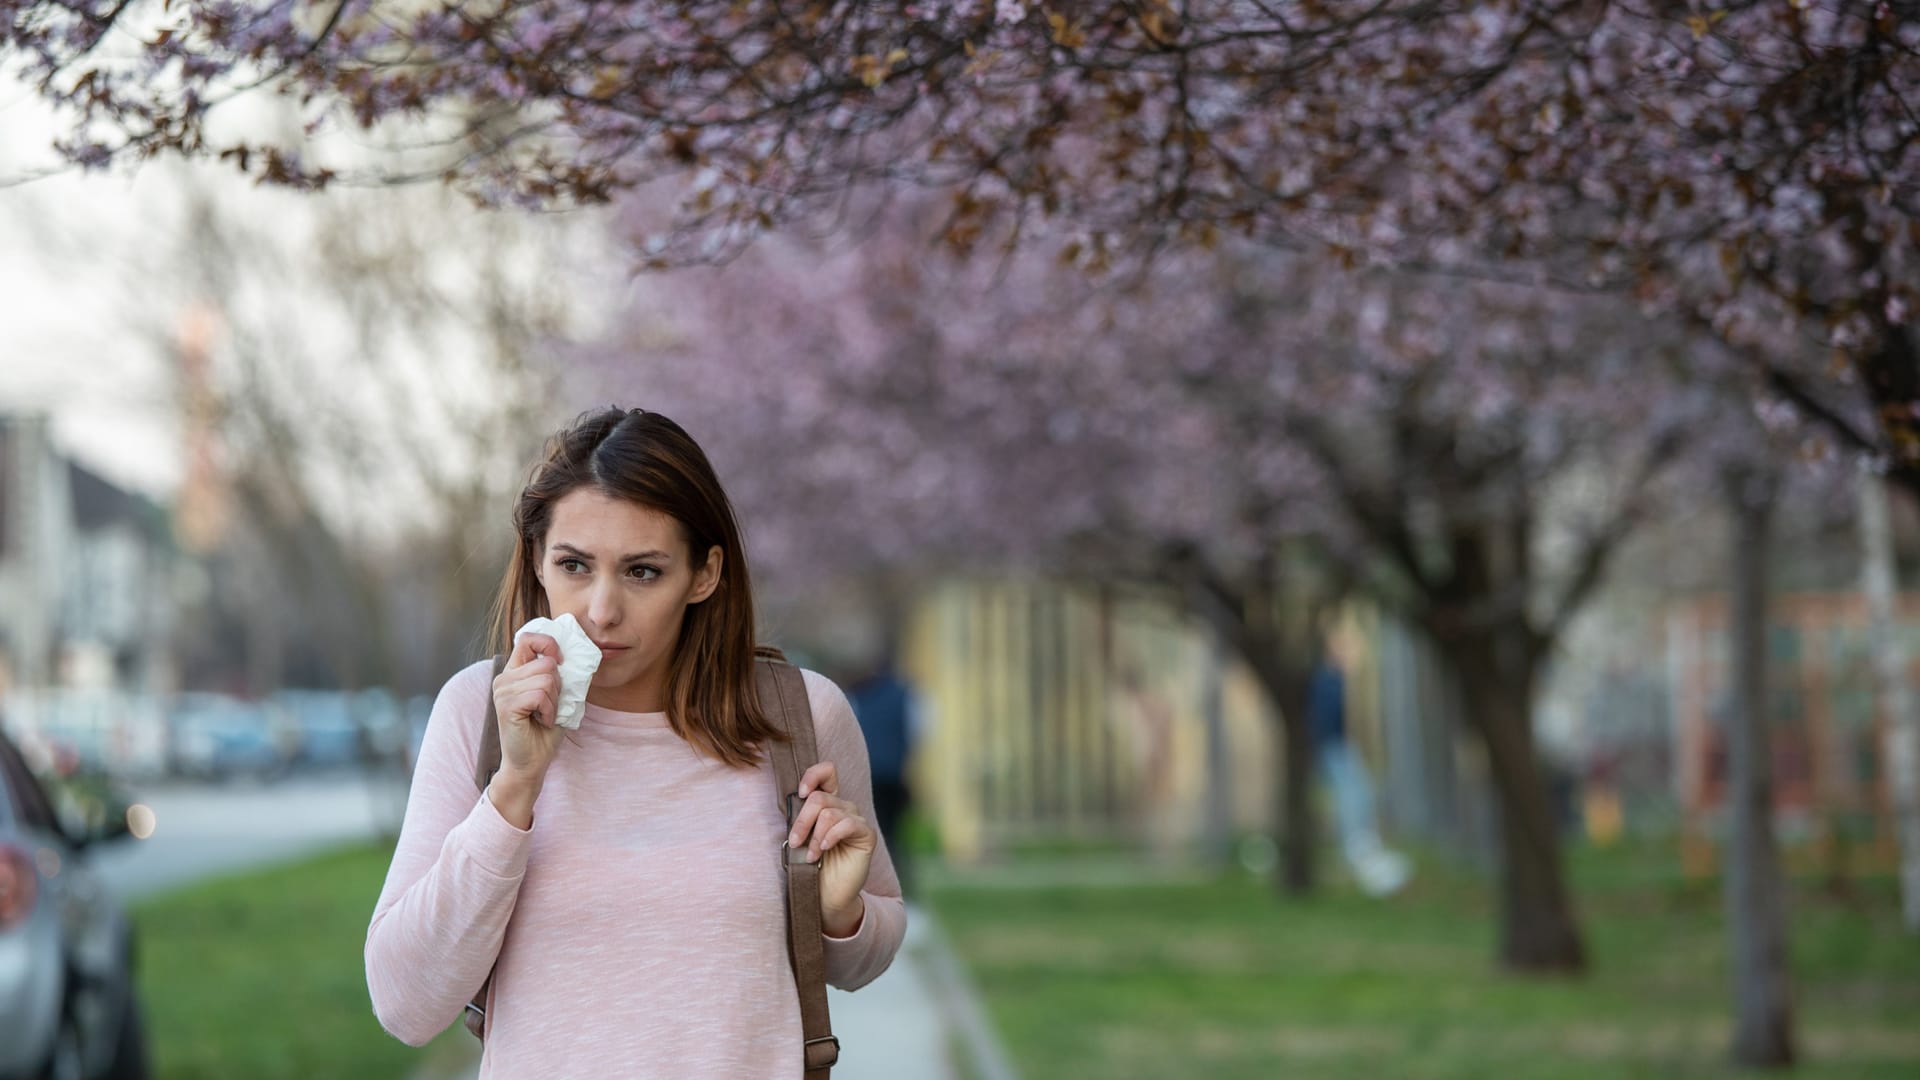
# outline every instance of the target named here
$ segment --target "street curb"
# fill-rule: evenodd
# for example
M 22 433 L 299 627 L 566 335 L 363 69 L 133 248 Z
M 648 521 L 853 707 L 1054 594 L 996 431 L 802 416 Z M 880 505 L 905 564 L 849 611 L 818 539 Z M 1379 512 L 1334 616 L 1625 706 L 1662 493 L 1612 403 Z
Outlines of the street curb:
M 988 1018 L 980 998 L 963 964 L 953 950 L 938 920 L 925 905 L 915 905 L 914 917 L 922 925 L 912 946 L 923 962 L 922 969 L 927 976 L 950 1030 L 959 1036 L 960 1052 L 967 1057 L 962 1075 L 977 1080 L 1019 1080 L 1004 1046 Z

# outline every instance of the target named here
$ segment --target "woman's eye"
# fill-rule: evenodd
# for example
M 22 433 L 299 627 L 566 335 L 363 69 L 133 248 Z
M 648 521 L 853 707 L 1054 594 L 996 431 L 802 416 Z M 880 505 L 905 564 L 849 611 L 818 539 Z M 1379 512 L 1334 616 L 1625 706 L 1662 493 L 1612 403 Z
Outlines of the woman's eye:
M 658 568 L 650 566 L 635 566 L 630 572 L 643 581 L 650 581 L 659 576 L 661 572 Z M 560 559 L 555 564 L 565 573 L 572 574 L 584 569 L 585 565 L 581 560 L 573 558 Z

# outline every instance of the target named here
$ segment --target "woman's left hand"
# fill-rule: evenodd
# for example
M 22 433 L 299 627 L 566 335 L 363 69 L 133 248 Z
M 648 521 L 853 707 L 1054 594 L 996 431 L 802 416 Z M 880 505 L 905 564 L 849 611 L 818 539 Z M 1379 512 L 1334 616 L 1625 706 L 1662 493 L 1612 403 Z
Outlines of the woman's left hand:
M 790 848 L 807 847 L 808 861 L 820 863 L 820 891 L 824 928 L 831 937 L 848 937 L 858 929 L 865 911 L 861 896 L 877 841 L 877 834 L 854 803 L 840 797 L 836 766 L 831 762 L 819 762 L 804 772 L 798 791 L 804 801 L 788 837 Z

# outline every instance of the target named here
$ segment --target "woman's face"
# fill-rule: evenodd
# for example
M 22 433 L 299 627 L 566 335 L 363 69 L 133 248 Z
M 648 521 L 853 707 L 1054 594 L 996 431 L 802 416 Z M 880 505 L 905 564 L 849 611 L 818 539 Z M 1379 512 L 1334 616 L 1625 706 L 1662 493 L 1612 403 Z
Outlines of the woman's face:
M 699 567 L 692 564 L 680 524 L 670 516 L 587 487 L 565 495 L 556 503 L 537 572 L 553 618 L 571 612 L 604 654 L 591 686 L 603 690 L 638 684 L 656 693 L 664 684 L 687 606 L 707 599 L 718 585 L 722 561 L 721 548 L 712 547 Z M 642 709 L 664 708 L 664 704 L 650 700 Z

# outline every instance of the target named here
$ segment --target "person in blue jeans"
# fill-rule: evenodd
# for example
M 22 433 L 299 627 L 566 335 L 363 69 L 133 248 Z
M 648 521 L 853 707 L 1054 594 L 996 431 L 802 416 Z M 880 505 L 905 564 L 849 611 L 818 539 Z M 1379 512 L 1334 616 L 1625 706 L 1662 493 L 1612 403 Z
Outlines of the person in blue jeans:
M 1347 739 L 1344 668 L 1350 660 L 1343 635 L 1329 634 L 1324 640 L 1310 678 L 1308 693 L 1309 730 L 1320 774 L 1329 786 L 1343 856 L 1361 889 L 1371 895 L 1387 895 L 1401 888 L 1412 874 L 1407 858 L 1383 845 L 1378 832 L 1372 783 L 1366 764 Z

